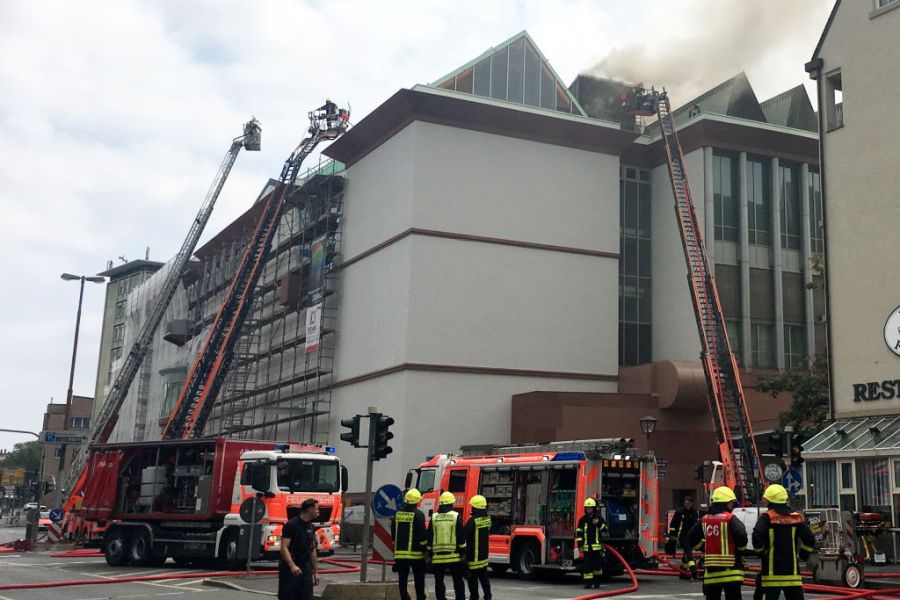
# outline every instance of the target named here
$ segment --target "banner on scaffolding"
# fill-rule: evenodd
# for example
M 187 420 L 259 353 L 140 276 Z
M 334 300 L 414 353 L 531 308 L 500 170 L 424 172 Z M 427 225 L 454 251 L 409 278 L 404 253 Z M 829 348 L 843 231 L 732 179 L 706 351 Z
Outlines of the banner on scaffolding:
M 323 295 L 324 277 L 324 271 L 326 255 L 326 235 L 316 239 L 311 243 L 310 252 L 310 267 L 309 284 L 308 288 L 312 302 L 317 302 L 322 299 Z
M 306 317 L 306 330 L 305 353 L 311 353 L 319 349 L 320 341 L 321 317 L 322 313 L 322 302 L 308 307 Z

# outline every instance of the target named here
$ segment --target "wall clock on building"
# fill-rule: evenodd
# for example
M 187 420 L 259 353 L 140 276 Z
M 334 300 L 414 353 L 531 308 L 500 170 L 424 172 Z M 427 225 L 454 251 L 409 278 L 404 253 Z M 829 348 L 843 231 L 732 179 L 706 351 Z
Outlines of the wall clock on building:
M 889 349 L 895 354 L 900 356 L 900 307 L 897 307 L 891 312 L 886 321 L 884 328 L 884 340 Z

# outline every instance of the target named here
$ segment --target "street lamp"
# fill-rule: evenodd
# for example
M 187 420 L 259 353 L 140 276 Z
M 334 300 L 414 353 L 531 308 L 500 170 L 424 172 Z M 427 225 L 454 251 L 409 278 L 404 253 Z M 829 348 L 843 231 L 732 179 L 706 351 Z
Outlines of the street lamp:
M 71 416 L 71 407 L 73 396 L 73 384 L 76 361 L 84 288 L 85 282 L 88 281 L 94 283 L 104 283 L 106 278 L 97 276 L 94 277 L 82 275 L 75 275 L 67 273 L 62 273 L 61 278 L 66 281 L 80 281 L 80 288 L 78 305 L 76 319 L 73 349 L 68 385 L 66 405 L 63 429 L 69 429 L 69 425 Z M 65 466 L 67 445 L 62 443 L 59 467 L 59 472 L 62 473 Z
M 647 439 L 647 444 L 648 452 L 650 449 L 650 437 L 655 431 L 658 419 L 653 416 L 648 414 L 639 420 L 641 430 L 645 435 Z

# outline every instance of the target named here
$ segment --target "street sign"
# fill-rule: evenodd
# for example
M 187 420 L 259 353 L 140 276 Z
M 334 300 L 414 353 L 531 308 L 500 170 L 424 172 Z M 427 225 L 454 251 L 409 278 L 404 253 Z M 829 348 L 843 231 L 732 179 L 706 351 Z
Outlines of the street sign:
M 258 497 L 254 496 L 243 501 L 239 509 L 239 514 L 242 520 L 246 523 L 255 523 L 262 519 L 266 513 L 265 504 Z
M 62 521 L 64 514 L 62 510 L 57 508 L 50 510 L 49 514 L 49 518 L 52 522 L 56 523 Z
M 657 460 L 657 465 L 659 469 L 664 469 L 668 467 L 669 465 L 669 461 L 665 460 Z
M 391 484 L 386 484 L 378 489 L 373 495 L 372 502 L 372 507 L 379 516 L 387 518 L 391 517 L 398 511 L 402 504 L 403 491 L 395 485 Z
M 659 479 L 661 479 L 665 478 L 667 474 L 666 470 L 662 469 L 659 469 L 657 475 Z
M 374 535 L 372 539 L 373 547 L 373 556 L 376 560 L 387 561 L 393 560 L 394 556 L 394 545 L 391 533 L 390 534 L 391 522 L 389 518 L 380 518 L 375 520 L 374 529 Z
M 43 431 L 41 434 L 41 443 L 54 443 L 77 444 L 83 443 L 86 439 L 86 436 L 75 433 L 65 432 Z
M 789 469 L 783 474 L 781 482 L 790 495 L 795 495 L 802 490 L 802 475 L 797 469 Z

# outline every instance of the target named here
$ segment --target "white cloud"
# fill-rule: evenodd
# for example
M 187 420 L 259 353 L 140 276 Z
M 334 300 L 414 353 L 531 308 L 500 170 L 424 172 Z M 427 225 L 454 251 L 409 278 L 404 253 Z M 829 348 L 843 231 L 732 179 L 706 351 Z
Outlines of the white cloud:
M 62 271 L 94 274 L 119 254 L 138 259 L 150 245 L 152 258 L 164 260 L 176 251 L 230 141 L 252 113 L 263 122 L 263 152 L 240 157 L 208 228 L 207 239 L 246 208 L 269 176 L 275 176 L 305 127 L 305 113 L 327 97 L 352 104 L 357 121 L 399 88 L 432 81 L 521 30 L 527 28 L 566 82 L 616 49 L 639 43 L 653 57 L 683 39 L 710 34 L 698 28 L 692 14 L 711 4 L 738 6 L 738 0 L 657 0 L 641 4 L 583 0 L 555 3 L 521 0 L 438 2 L 271 1 L 206 0 L 193 2 L 134 0 L 66 2 L 0 0 L 0 179 L 0 282 L 0 392 L 3 427 L 36 430 L 49 397 L 63 401 L 68 375 L 77 286 L 58 279 Z M 798 25 L 768 39 L 764 63 L 750 50 L 720 44 L 724 72 L 747 68 L 762 97 L 804 81 L 803 69 L 827 15 L 827 0 L 802 0 L 808 15 L 793 10 L 786 19 Z M 75 392 L 87 395 L 94 393 L 103 287 L 87 287 Z M 0 434 L 0 448 L 25 438 Z M 694 71 L 702 74 L 702 56 L 693 56 Z M 784 3 L 768 0 L 760 5 L 784 7 Z M 707 18 L 704 28 L 718 27 Z

